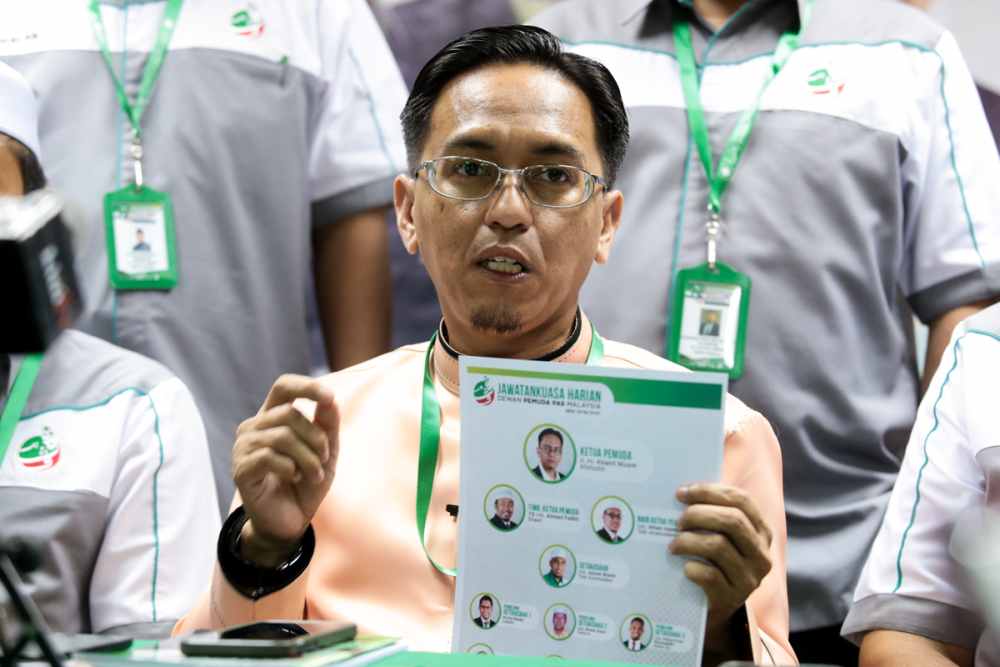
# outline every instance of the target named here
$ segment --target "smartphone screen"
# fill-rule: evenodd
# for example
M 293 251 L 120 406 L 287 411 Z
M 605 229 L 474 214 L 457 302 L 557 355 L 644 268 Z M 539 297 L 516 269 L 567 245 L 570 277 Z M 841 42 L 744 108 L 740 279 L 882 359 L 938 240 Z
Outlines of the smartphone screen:
M 311 632 L 302 625 L 308 622 L 303 621 L 302 623 L 290 622 L 261 622 L 230 628 L 220 633 L 220 639 L 265 639 L 272 640 L 291 639 L 311 634 L 317 634 L 324 631 L 314 627 Z M 319 625 L 332 627 L 338 625 L 334 623 L 320 622 Z

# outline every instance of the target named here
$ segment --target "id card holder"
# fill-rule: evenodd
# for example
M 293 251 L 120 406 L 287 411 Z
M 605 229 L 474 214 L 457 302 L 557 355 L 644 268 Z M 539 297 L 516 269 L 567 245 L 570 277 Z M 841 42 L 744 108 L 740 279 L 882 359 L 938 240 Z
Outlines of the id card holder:
M 129 185 L 122 189 L 106 194 L 104 198 L 104 209 L 110 282 L 114 288 L 120 290 L 168 290 L 176 286 L 178 279 L 174 217 L 171 201 L 167 194 L 142 186 Z
M 670 345 L 667 354 L 667 358 L 692 370 L 726 372 L 733 381 L 743 374 L 744 356 L 751 284 L 751 278 L 718 261 L 713 269 L 706 263 L 679 271 L 675 283 L 673 298 Z

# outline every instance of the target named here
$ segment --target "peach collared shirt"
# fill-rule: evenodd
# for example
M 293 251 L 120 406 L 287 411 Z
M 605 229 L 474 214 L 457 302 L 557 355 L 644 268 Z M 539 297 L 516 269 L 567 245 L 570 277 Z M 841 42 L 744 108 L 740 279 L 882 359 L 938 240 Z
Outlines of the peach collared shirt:
M 210 589 L 195 608 L 176 624 L 174 635 L 202 628 L 218 628 L 266 618 L 318 618 L 348 620 L 357 624 L 359 632 L 401 637 L 411 650 L 450 652 L 455 579 L 437 571 L 426 558 L 417 533 L 415 503 L 425 344 L 407 346 L 322 379 L 334 391 L 341 416 L 340 451 L 335 480 L 312 522 L 316 536 L 316 550 L 307 571 L 292 584 L 255 602 L 232 589 L 217 566 Z M 746 604 L 755 661 L 761 664 L 788 664 L 796 662 L 788 641 L 788 611 L 785 560 L 786 540 L 780 450 L 768 421 L 730 395 L 727 399 L 722 481 L 743 489 L 753 497 L 774 533 L 771 548 L 772 570 Z M 431 358 L 442 419 L 439 456 L 426 528 L 428 553 L 441 565 L 454 567 L 457 550 L 457 523 L 444 506 L 459 502 L 459 410 L 457 361 L 438 345 Z M 682 371 L 679 366 L 632 346 L 605 340 L 602 366 Z M 591 327 L 585 319 L 579 341 L 556 362 L 585 363 L 591 343 Z

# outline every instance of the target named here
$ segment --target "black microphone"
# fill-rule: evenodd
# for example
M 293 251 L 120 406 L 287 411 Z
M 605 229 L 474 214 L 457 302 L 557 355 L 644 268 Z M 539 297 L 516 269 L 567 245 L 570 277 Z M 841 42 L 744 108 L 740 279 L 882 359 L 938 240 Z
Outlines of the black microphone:
M 48 190 L 40 190 L 23 197 L 0 197 L 0 284 L 2 288 L 0 306 L 3 310 L 5 325 L 0 328 L 0 353 L 27 353 L 42 352 L 62 330 L 70 326 L 81 311 L 82 303 L 74 267 L 70 232 L 62 221 L 63 202 L 59 196 Z

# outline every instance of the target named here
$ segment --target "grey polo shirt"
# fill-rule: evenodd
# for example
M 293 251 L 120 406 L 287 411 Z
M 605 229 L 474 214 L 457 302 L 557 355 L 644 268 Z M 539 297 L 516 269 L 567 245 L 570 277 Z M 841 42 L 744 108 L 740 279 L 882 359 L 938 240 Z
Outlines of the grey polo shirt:
M 213 547 L 222 522 L 212 509 L 217 504 L 203 424 L 188 388 L 160 364 L 72 329 L 61 334 L 47 352 L 0 467 L 0 543 L 19 537 L 40 549 L 40 567 L 25 577 L 28 591 L 52 629 L 66 633 L 115 631 L 136 636 L 168 636 L 173 625 L 208 588 L 215 559 Z M 16 357 L 10 382 L 20 366 Z M 7 398 L 0 390 L 0 412 Z
M 131 179 L 130 132 L 94 38 L 87 1 L 36 0 L 5 7 L 0 25 L 0 58 L 22 72 L 39 96 L 42 151 L 49 180 L 78 208 L 86 225 L 76 258 L 87 308 L 80 328 L 164 363 L 190 387 L 205 418 L 221 502 L 227 506 L 232 496 L 230 453 L 237 424 L 255 413 L 275 378 L 283 372 L 308 372 L 309 351 L 306 326 L 307 288 L 311 280 L 311 206 L 317 207 L 316 219 L 329 220 L 391 202 L 391 180 L 406 165 L 398 119 L 406 92 L 393 58 L 364 0 L 256 0 L 252 3 L 187 0 L 183 5 L 171 44 L 144 119 L 146 183 L 171 195 L 176 215 L 179 283 L 172 291 L 114 292 L 109 285 L 101 197 Z M 116 69 L 134 98 L 163 14 L 164 0 L 104 2 L 102 12 Z
M 1000 163 L 972 80 L 952 36 L 913 9 L 886 0 L 817 0 L 803 43 L 765 94 L 755 130 L 725 198 L 720 258 L 753 279 L 745 375 L 730 385 L 733 393 L 770 418 L 782 445 L 789 540 L 789 577 L 793 631 L 840 623 L 850 605 L 853 588 L 885 507 L 915 413 L 919 388 L 913 357 L 910 310 L 927 323 L 959 305 L 1000 294 Z M 583 304 L 603 334 L 662 353 L 666 343 L 672 279 L 678 269 L 704 262 L 707 183 L 689 135 L 671 31 L 672 16 L 691 11 L 676 0 L 564 1 L 534 20 L 569 43 L 573 50 L 604 62 L 616 77 L 629 112 L 633 138 L 617 185 L 625 195 L 625 214 L 608 266 L 595 267 L 583 289 Z M 751 0 L 716 34 L 696 19 L 694 40 L 702 75 L 701 91 L 716 160 L 740 112 L 751 104 L 770 66 L 770 56 L 782 31 L 798 28 L 800 6 L 789 0 Z

